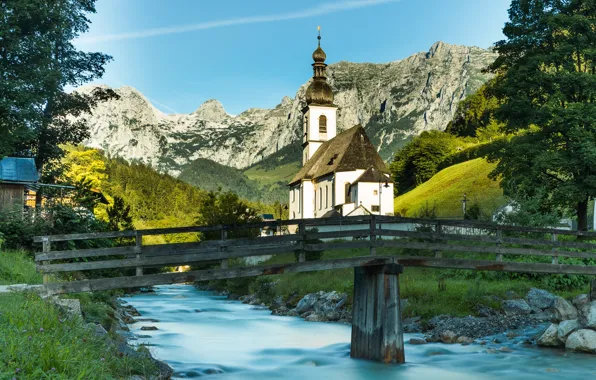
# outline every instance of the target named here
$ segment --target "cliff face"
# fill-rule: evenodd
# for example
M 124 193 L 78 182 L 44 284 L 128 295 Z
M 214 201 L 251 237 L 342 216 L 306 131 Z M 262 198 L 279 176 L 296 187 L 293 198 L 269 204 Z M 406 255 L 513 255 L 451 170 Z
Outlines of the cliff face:
M 120 99 L 101 103 L 88 118 L 91 129 L 91 137 L 86 145 L 103 149 L 109 154 L 141 161 L 177 176 L 183 166 L 200 158 L 206 158 L 225 165 L 241 169 L 256 163 L 292 143 L 300 144 L 301 126 L 301 109 L 305 106 L 304 95 L 307 83 L 300 87 L 293 99 L 286 97 L 273 109 L 250 109 L 236 116 L 227 114 L 221 103 L 216 100 L 207 101 L 191 114 L 177 115 L 166 115 L 154 108 L 141 93 L 130 87 L 117 88 Z M 382 64 L 339 62 L 328 67 L 328 80 L 335 93 L 335 102 L 339 109 L 338 127 L 340 131 L 359 124 L 364 126 L 371 140 L 375 143 L 384 159 L 388 159 L 404 140 L 425 130 L 443 130 L 451 119 L 460 100 L 480 87 L 490 77 L 480 71 L 497 58 L 493 52 L 475 47 L 456 46 L 439 42 L 434 44 L 428 52 L 415 54 L 403 60 Z M 87 86 L 77 91 L 90 91 L 93 87 Z

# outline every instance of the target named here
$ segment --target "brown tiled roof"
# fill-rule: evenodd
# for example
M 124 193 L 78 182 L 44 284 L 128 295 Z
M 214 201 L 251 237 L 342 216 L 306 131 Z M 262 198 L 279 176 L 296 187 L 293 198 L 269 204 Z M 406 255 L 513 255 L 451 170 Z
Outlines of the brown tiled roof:
M 372 167 L 383 173 L 389 173 L 385 164 L 368 137 L 362 126 L 357 125 L 339 134 L 332 139 L 327 141 L 320 146 L 313 157 L 307 162 L 290 182 L 291 185 L 304 179 L 316 179 L 335 172 L 351 171 L 359 169 L 365 170 Z
M 370 167 L 359 177 L 352 183 L 364 182 L 375 183 L 384 182 L 393 183 L 392 178 L 388 177 L 382 172 L 374 167 Z

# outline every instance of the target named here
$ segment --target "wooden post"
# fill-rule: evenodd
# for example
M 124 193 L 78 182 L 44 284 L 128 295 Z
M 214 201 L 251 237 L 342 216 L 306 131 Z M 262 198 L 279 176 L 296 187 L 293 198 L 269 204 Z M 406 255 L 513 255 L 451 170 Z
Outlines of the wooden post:
M 441 234 L 442 232 L 442 226 L 440 222 L 441 221 L 437 221 L 435 231 L 437 234 Z M 442 256 L 442 252 L 438 249 L 434 251 L 436 259 L 437 258 L 441 258 Z M 433 241 L 436 245 L 439 241 L 435 239 L 436 240 Z
M 354 289 L 352 331 L 350 357 L 355 358 L 366 359 L 386 363 L 405 363 L 403 335 L 399 289 L 399 275 L 403 270 L 402 265 L 392 264 L 378 266 L 358 267 L 354 268 Z
M 51 250 L 51 243 L 48 236 L 44 236 L 42 242 L 42 249 L 43 253 L 49 253 Z M 43 284 L 48 284 L 50 279 L 49 274 L 44 272 L 43 277 Z M 43 265 L 50 263 L 47 261 L 43 261 L 42 264 L 45 264 Z
M 302 241 L 302 248 L 300 252 L 299 253 L 299 262 L 305 262 L 306 260 L 306 253 L 304 249 L 304 245 L 306 244 L 306 228 L 304 222 L 299 223 L 299 234 L 301 234 L 303 238 Z
M 370 253 L 371 257 L 376 255 L 376 218 L 374 214 L 371 214 L 370 227 Z
M 590 292 L 589 297 L 590 295 L 590 301 L 596 301 L 596 279 L 592 279 L 590 285 Z
M 558 250 L 556 245 L 557 239 L 557 234 L 553 233 L 551 235 L 551 241 L 553 242 L 553 246 L 552 251 L 553 251 L 552 264 L 558 264 L 558 257 L 557 252 Z
M 224 243 L 227 237 L 227 232 L 224 226 L 222 226 L 221 229 L 221 240 L 222 246 L 221 244 L 221 249 L 223 252 L 226 248 L 224 245 Z M 228 259 L 223 259 L 222 261 L 221 259 L 220 267 L 223 269 L 228 268 Z
M 503 255 L 504 254 L 500 253 L 500 250 L 502 242 L 502 231 L 501 229 L 497 229 L 496 234 L 497 232 L 497 236 L 498 242 L 496 243 L 497 247 L 496 261 L 503 261 Z
M 141 259 L 142 251 L 142 235 L 143 234 L 138 231 L 136 231 L 135 236 L 135 245 L 136 243 L 135 250 L 136 257 L 139 261 Z M 143 267 L 137 265 L 136 270 L 136 276 L 142 276 L 143 274 Z

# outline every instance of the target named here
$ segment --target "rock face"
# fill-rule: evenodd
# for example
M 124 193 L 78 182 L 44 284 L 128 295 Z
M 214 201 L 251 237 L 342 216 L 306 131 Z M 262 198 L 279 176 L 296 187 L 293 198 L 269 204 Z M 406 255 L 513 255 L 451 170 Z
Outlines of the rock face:
M 84 145 L 102 149 L 110 155 L 143 162 L 176 176 L 180 173 L 181 168 L 199 158 L 206 158 L 231 167 L 245 168 L 277 152 L 290 144 L 299 144 L 302 125 L 301 110 L 305 104 L 305 92 L 308 83 L 304 83 L 293 98 L 286 97 L 273 109 L 250 109 L 236 116 L 229 115 L 217 100 L 209 100 L 191 114 L 164 114 L 155 108 L 140 92 L 128 86 L 115 90 L 121 98 L 107 101 L 99 105 L 92 114 L 85 116 L 90 125 L 91 137 Z M 480 71 L 494 61 L 496 53 L 475 47 L 458 46 L 437 42 L 428 51 L 415 54 L 405 59 L 383 64 L 339 62 L 328 67 L 328 80 L 335 94 L 335 103 L 339 108 L 338 127 L 340 131 L 358 124 L 362 124 L 386 160 L 404 139 L 427 130 L 443 130 L 452 117 L 460 100 L 477 89 L 491 77 Z M 85 86 L 76 91 L 89 92 L 96 86 Z M 305 56 L 305 66 L 310 64 Z
M 583 329 L 573 332 L 568 338 L 566 342 L 566 348 L 570 350 L 577 351 L 592 353 L 596 353 L 596 331 L 591 330 L 587 329 Z

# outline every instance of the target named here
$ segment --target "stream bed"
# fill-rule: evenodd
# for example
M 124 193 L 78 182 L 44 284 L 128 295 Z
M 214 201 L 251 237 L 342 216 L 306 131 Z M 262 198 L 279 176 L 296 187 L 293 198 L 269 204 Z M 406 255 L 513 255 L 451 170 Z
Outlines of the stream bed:
M 519 336 L 508 340 L 503 334 L 495 337 L 500 343 L 493 343 L 493 339 L 486 339 L 487 345 L 472 344 L 467 346 L 439 344 L 411 345 L 407 343 L 410 338 L 420 334 L 404 334 L 406 365 L 386 365 L 360 360 L 354 360 L 349 358 L 351 326 L 344 324 L 307 322 L 297 317 L 273 316 L 268 309 L 247 305 L 210 292 L 198 290 L 190 285 L 157 286 L 154 293 L 143 293 L 122 299 L 142 313 L 138 321 L 128 327 L 137 337 L 131 344 L 146 344 L 155 357 L 168 363 L 175 370 L 174 379 L 197 378 L 207 376 L 216 379 L 331 379 L 335 380 L 370 379 L 499 379 L 596 379 L 596 356 L 534 347 L 522 343 L 539 330 L 539 326 L 518 331 Z M 144 326 L 155 326 L 159 330 L 153 331 L 140 330 Z

